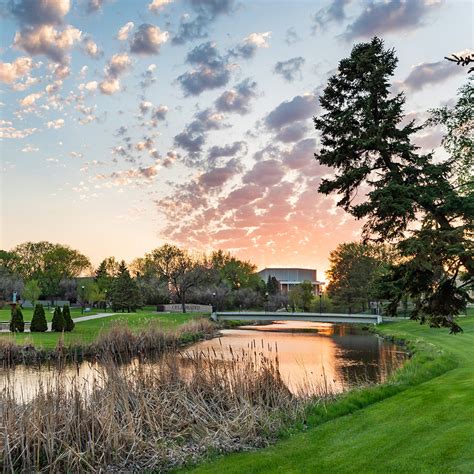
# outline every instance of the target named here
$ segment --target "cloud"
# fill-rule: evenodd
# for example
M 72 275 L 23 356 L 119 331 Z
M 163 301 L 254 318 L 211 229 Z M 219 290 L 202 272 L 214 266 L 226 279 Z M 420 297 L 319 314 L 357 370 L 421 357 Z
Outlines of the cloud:
M 19 100 L 19 103 L 22 108 L 27 108 L 33 106 L 38 99 L 42 97 L 43 93 L 33 93 L 24 97 L 23 99 Z
M 125 25 L 120 28 L 117 34 L 117 39 L 120 41 L 125 41 L 127 40 L 130 33 L 134 27 L 134 23 L 132 22 L 127 22 Z
M 307 94 L 295 96 L 291 101 L 286 101 L 280 104 L 272 111 L 268 115 L 265 119 L 265 124 L 271 129 L 279 129 L 294 122 L 305 120 L 315 114 L 318 108 L 318 103 L 315 95 L 311 93 L 305 93 Z
M 243 42 L 238 45 L 234 48 L 229 51 L 229 54 L 237 57 L 241 57 L 245 59 L 249 59 L 255 56 L 257 49 L 262 48 L 268 48 L 269 46 L 268 40 L 269 40 L 271 36 L 271 32 L 270 31 L 266 32 L 258 33 L 253 33 L 244 38 Z
M 291 27 L 286 30 L 285 38 L 285 42 L 289 45 L 292 45 L 297 42 L 301 39 L 297 33 L 295 27 Z
M 346 19 L 345 8 L 352 0 L 332 0 L 330 5 L 326 7 L 319 10 L 312 18 L 313 23 L 311 28 L 312 34 L 314 34 L 319 31 L 327 28 L 329 24 L 334 22 L 339 23 Z
M 115 93 L 120 90 L 120 84 L 119 77 L 128 70 L 131 66 L 131 60 L 127 53 L 119 53 L 112 56 L 108 62 L 104 70 L 105 72 L 105 77 L 103 81 L 99 84 L 99 88 L 103 94 L 110 95 Z
M 186 61 L 196 67 L 195 68 L 179 76 L 176 81 L 181 85 L 185 96 L 193 96 L 200 95 L 203 91 L 219 88 L 226 85 L 230 79 L 230 67 L 226 60 L 219 53 L 214 43 L 208 42 L 197 46 L 188 53 Z
M 148 101 L 142 101 L 139 105 L 140 112 L 144 115 L 150 111 L 154 104 Z
M 39 148 L 35 147 L 34 148 L 31 144 L 27 144 L 21 151 L 25 153 L 34 152 L 39 151 Z
M 242 167 L 237 160 L 230 160 L 226 165 L 221 167 L 217 167 L 201 175 L 198 180 L 200 185 L 207 189 L 212 188 L 219 187 L 223 185 L 230 179 L 235 176 L 241 171 Z
M 75 43 L 81 40 L 82 32 L 76 28 L 68 26 L 61 31 L 57 30 L 51 25 L 44 24 L 33 28 L 27 28 L 15 34 L 14 45 L 32 55 L 43 55 L 58 63 L 64 63 L 68 58 L 68 53 Z
M 29 75 L 33 66 L 33 62 L 31 58 L 27 57 L 20 57 L 15 59 L 12 63 L 0 62 L 0 81 L 9 84 L 11 84 L 26 76 L 30 76 Z
M 216 159 L 222 157 L 233 157 L 238 154 L 242 152 L 247 152 L 247 146 L 246 142 L 242 141 L 236 141 L 231 144 L 220 146 L 215 145 L 210 148 L 208 152 L 208 158 L 210 162 L 215 162 Z
M 102 52 L 97 45 L 92 39 L 88 38 L 86 39 L 85 39 L 83 43 L 84 45 L 84 49 L 87 55 L 94 59 L 96 59 L 100 58 L 103 54 Z
M 451 77 L 463 72 L 460 68 L 447 61 L 438 61 L 440 62 L 426 63 L 422 63 L 412 68 L 412 70 L 403 83 L 406 87 L 413 91 L 421 90 L 425 86 L 429 84 L 434 84 L 442 82 Z
M 247 78 L 232 89 L 224 92 L 216 99 L 215 104 L 217 110 L 223 112 L 234 112 L 242 115 L 250 112 L 250 101 L 257 96 L 257 83 Z
M 65 122 L 64 121 L 63 119 L 58 119 L 56 120 L 47 122 L 47 128 L 50 129 L 59 129 L 63 127 Z
M 316 140 L 312 138 L 309 138 L 302 140 L 295 144 L 292 149 L 283 154 L 283 163 L 291 169 L 299 169 L 304 167 L 311 163 L 312 159 L 314 162 L 314 153 L 316 146 Z
M 161 45 L 167 42 L 169 38 L 169 33 L 166 31 L 161 31 L 159 27 L 149 24 L 142 24 L 134 34 L 130 43 L 130 52 L 141 55 L 153 55 L 159 53 Z
M 152 2 L 148 5 L 148 9 L 153 12 L 157 13 L 163 9 L 166 5 L 171 4 L 173 0 L 152 0 Z
M 222 129 L 225 125 L 223 115 L 214 111 L 210 107 L 204 110 L 195 114 L 193 121 L 187 125 L 182 132 L 175 136 L 174 141 L 176 146 L 182 148 L 188 152 L 194 157 L 201 152 L 205 143 L 207 132 Z
M 302 75 L 301 68 L 305 63 L 305 59 L 300 56 L 299 57 L 295 57 L 285 61 L 281 61 L 277 62 L 274 68 L 274 72 L 281 75 L 283 78 L 289 82 L 291 82 L 298 77 L 302 80 Z
M 34 133 L 39 130 L 36 128 L 29 128 L 21 130 L 14 128 L 12 122 L 0 119 L 0 138 L 22 139 Z
M 265 187 L 277 185 L 285 175 L 285 171 L 280 161 L 272 159 L 256 163 L 251 170 L 246 173 L 243 177 L 242 180 L 244 184 L 254 184 Z
M 106 2 L 106 0 L 88 0 L 87 7 L 87 12 L 90 13 L 94 13 L 102 9 L 102 7 Z
M 90 81 L 86 83 L 83 83 L 78 86 L 79 90 L 86 90 L 90 92 L 97 90 L 98 86 L 98 85 L 97 81 Z
M 110 78 L 106 78 L 100 83 L 99 84 L 99 88 L 102 93 L 108 95 L 112 95 L 120 90 L 120 82 L 118 79 Z
M 295 122 L 285 127 L 278 129 L 278 134 L 274 137 L 279 141 L 286 143 L 299 141 L 304 136 L 308 129 L 307 125 L 303 122 Z
M 70 0 L 22 0 L 18 2 L 10 2 L 9 7 L 11 12 L 19 21 L 23 25 L 25 24 L 34 26 L 37 25 L 58 25 L 63 23 L 64 18 L 70 10 Z
M 389 0 L 376 2 L 371 0 L 361 14 L 346 29 L 344 36 L 347 40 L 352 40 L 356 38 L 370 38 L 375 35 L 382 35 L 392 32 L 413 30 L 421 26 L 425 17 L 433 10 L 441 4 L 441 0 Z
M 152 65 L 149 65 L 145 72 L 144 71 L 141 75 L 142 80 L 140 82 L 140 86 L 144 89 L 148 88 L 149 87 L 156 82 L 156 79 L 154 75 L 154 71 L 156 70 L 156 65 L 154 64 L 150 64 Z
M 164 105 L 160 105 L 155 108 L 154 109 L 152 113 L 152 117 L 154 120 L 163 121 L 166 119 L 166 116 L 169 110 L 170 109 L 166 106 Z
M 235 0 L 187 0 L 188 4 L 196 14 L 196 17 L 191 21 L 188 15 L 184 15 L 181 21 L 177 32 L 172 39 L 172 44 L 183 44 L 190 41 L 207 37 L 209 25 L 222 15 L 231 13 L 235 5 Z

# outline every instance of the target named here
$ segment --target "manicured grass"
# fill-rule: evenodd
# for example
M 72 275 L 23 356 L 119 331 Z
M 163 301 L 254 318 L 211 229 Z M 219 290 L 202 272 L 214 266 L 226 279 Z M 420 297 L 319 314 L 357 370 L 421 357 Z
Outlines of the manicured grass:
M 416 350 L 413 358 L 393 377 L 393 383 L 353 392 L 325 407 L 314 407 L 308 417 L 308 431 L 292 433 L 273 446 L 263 450 L 226 456 L 196 468 L 194 472 L 217 473 L 261 473 L 265 472 L 304 473 L 421 473 L 474 472 L 474 316 L 459 319 L 465 333 L 451 336 L 447 330 L 436 330 L 411 321 L 383 324 L 377 329 L 382 333 L 408 341 L 411 349 Z
M 151 323 L 158 323 L 164 328 L 174 328 L 196 317 L 201 317 L 202 315 L 195 313 L 169 313 L 157 314 L 145 309 L 134 313 L 122 313 L 112 316 L 100 319 L 85 321 L 77 323 L 73 331 L 69 333 L 64 333 L 64 345 L 79 344 L 77 345 L 88 344 L 94 341 L 102 331 L 106 331 L 114 324 L 118 322 L 126 323 L 133 330 L 137 330 Z M 0 333 L 0 338 L 11 338 L 18 344 L 30 343 L 38 347 L 49 349 L 55 348 L 62 334 L 48 332 L 46 333 L 25 333 L 21 334 L 4 333 Z M 74 314 L 73 318 L 81 316 L 79 314 Z

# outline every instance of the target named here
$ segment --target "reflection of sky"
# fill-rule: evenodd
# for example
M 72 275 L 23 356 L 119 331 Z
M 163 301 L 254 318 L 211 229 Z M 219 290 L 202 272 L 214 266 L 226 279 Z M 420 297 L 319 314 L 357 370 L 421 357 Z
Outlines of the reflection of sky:
M 360 225 L 334 207 L 334 199 L 316 194 L 318 183 L 327 170 L 317 167 L 311 155 L 318 145 L 310 117 L 317 112 L 318 92 L 341 58 L 349 54 L 352 44 L 380 33 L 401 58 L 395 79 L 398 87 L 409 91 L 407 110 L 421 121 L 426 110 L 452 99 L 466 75 L 460 68 L 445 70 L 442 57 L 472 45 L 472 1 L 377 1 L 378 8 L 364 11 L 364 2 L 315 2 L 271 0 L 207 2 L 203 0 L 156 2 L 162 6 L 153 11 L 150 0 L 96 2 L 103 6 L 93 13 L 87 12 L 88 1 L 52 0 L 48 2 L 29 2 L 22 13 L 2 15 L 0 42 L 3 63 L 0 75 L 0 115 L 3 137 L 0 146 L 3 180 L 1 184 L 2 212 L 1 247 L 9 248 L 25 240 L 48 240 L 68 243 L 91 256 L 95 264 L 110 253 L 130 260 L 168 239 L 202 251 L 221 246 L 261 265 L 303 265 L 325 269 L 327 254 L 339 242 L 357 238 Z M 208 83 L 198 95 L 187 95 L 180 79 L 204 64 L 222 74 L 223 80 L 211 89 Z M 243 109 L 219 112 L 215 101 L 224 94 L 235 94 L 247 78 L 254 86 Z M 207 9 L 201 37 L 176 46 L 176 36 L 184 17 L 193 22 L 202 8 Z M 160 28 L 159 47 L 137 51 L 130 43 L 144 23 Z M 197 113 L 207 111 L 211 119 L 205 126 L 199 117 L 195 134 L 187 137 L 202 143 L 201 150 L 192 152 L 176 142 L 177 135 L 195 128 Z M 189 52 L 209 40 L 217 56 L 200 57 L 200 64 L 186 59 Z M 47 46 L 32 35 L 29 46 L 23 40 L 28 31 L 61 34 Z M 439 130 L 427 133 L 419 139 L 430 149 L 439 145 Z M 33 10 L 43 3 L 58 7 L 54 19 Z M 99 92 L 107 79 L 118 81 L 118 89 L 109 95 Z M 134 23 L 128 39 L 118 40 L 118 31 L 129 22 Z M 122 54 L 122 69 L 109 67 L 113 56 Z M 89 39 L 98 46 L 93 58 L 85 52 Z M 150 114 L 165 105 L 169 111 L 154 121 Z M 19 67 L 20 58 L 33 61 L 29 68 Z M 224 155 L 211 160 L 216 148 Z M 346 9 L 338 12 L 337 7 L 346 3 Z M 221 11 L 209 11 L 215 3 Z M 147 76 L 150 86 L 141 87 Z
M 360 334 L 351 327 L 308 322 L 279 322 L 274 324 L 247 329 L 223 330 L 223 337 L 203 341 L 188 347 L 188 353 L 201 352 L 212 355 L 215 351 L 217 357 L 227 361 L 242 359 L 242 352 L 266 356 L 272 358 L 278 356 L 279 366 L 282 377 L 292 390 L 307 389 L 314 391 L 326 386 L 331 390 L 339 392 L 359 383 L 383 381 L 390 372 L 401 364 L 406 356 L 392 344 L 372 335 Z M 74 380 L 79 386 L 86 387 L 93 383 L 101 383 L 104 374 L 95 363 L 84 362 L 77 365 L 67 365 L 62 370 L 62 377 L 58 377 L 53 365 L 44 364 L 41 370 L 21 365 L 10 371 L 0 368 L 0 390 L 7 386 L 12 388 L 17 399 L 28 400 L 35 394 L 40 381 L 46 386 L 55 386 L 60 379 L 66 388 L 71 387 Z M 320 331 L 315 333 L 297 331 L 311 329 Z
M 282 377 L 293 389 L 308 383 L 314 387 L 327 383 L 334 391 L 340 391 L 355 383 L 383 381 L 387 375 L 404 360 L 405 355 L 392 344 L 373 335 L 363 334 L 348 326 L 338 326 L 322 323 L 287 321 L 244 329 L 223 331 L 224 337 L 219 340 L 213 339 L 199 343 L 192 348 L 205 351 L 214 349 L 218 354 L 223 354 L 226 359 L 232 359 L 232 353 L 237 354 L 242 350 L 253 349 L 266 354 L 278 354 L 279 365 Z M 319 331 L 312 333 L 297 333 L 298 329 L 308 330 L 313 329 Z

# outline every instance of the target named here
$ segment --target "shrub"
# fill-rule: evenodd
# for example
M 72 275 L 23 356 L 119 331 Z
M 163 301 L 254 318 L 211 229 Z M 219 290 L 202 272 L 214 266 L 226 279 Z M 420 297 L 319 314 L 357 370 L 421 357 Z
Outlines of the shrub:
M 69 305 L 64 305 L 62 311 L 62 313 L 64 321 L 64 330 L 68 332 L 72 331 L 74 329 L 75 325 L 75 324 L 71 317 Z
M 45 312 L 42 304 L 36 304 L 35 307 L 30 327 L 31 332 L 46 332 L 48 328 L 47 321 L 46 322 Z
M 24 332 L 24 323 L 23 316 L 21 310 L 18 306 L 13 306 L 11 310 L 10 331 L 13 332 Z
M 65 323 L 63 315 L 60 307 L 56 307 L 54 311 L 53 317 L 52 320 L 52 331 L 61 332 L 65 329 Z

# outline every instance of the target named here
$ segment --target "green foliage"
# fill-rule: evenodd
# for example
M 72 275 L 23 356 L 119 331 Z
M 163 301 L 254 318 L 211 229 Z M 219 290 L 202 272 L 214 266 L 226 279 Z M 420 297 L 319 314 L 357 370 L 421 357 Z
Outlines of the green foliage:
M 114 311 L 121 310 L 127 310 L 128 312 L 137 310 L 141 303 L 140 298 L 140 293 L 136 281 L 132 278 L 128 269 L 124 261 L 122 260 L 119 267 L 117 276 L 114 278 L 110 294 L 110 298 L 112 302 L 112 307 Z
M 31 301 L 32 305 L 35 306 L 35 302 L 39 299 L 39 297 L 41 294 L 41 288 L 38 280 L 34 279 L 32 279 L 25 283 L 24 289 L 22 294 L 23 300 L 27 300 Z
M 365 311 L 368 306 L 369 301 L 376 298 L 378 280 L 388 264 L 389 258 L 387 251 L 383 247 L 355 242 L 339 244 L 336 249 L 330 253 L 330 266 L 327 273 L 329 280 L 327 292 L 335 305 L 342 308 L 350 313 L 360 311 Z
M 288 300 L 291 307 L 293 311 L 300 309 L 304 311 L 309 311 L 314 298 L 312 282 L 306 281 L 293 287 L 288 293 Z
M 69 305 L 64 305 L 62 309 L 62 313 L 64 321 L 64 331 L 69 332 L 70 332 L 74 329 L 75 325 L 75 324 L 71 317 Z
M 474 184 L 473 172 L 474 168 L 474 109 L 473 105 L 474 101 L 474 80 L 472 77 L 468 82 L 459 89 L 457 103 L 452 107 L 445 106 L 437 109 L 430 110 L 430 117 L 427 124 L 433 126 L 443 126 L 446 130 L 446 134 L 441 142 L 450 156 L 451 169 L 455 180 L 460 186 L 465 186 L 465 192 L 472 191 Z
M 166 244 L 161 247 L 154 250 L 149 254 L 146 255 L 147 264 L 149 271 L 154 273 L 160 279 L 168 284 L 174 297 L 182 304 L 183 312 L 185 312 L 185 305 L 189 290 L 201 286 L 202 284 L 210 282 L 210 272 L 208 267 L 205 262 L 200 259 L 193 257 L 185 251 L 173 245 Z
M 24 321 L 22 312 L 19 306 L 13 306 L 11 310 L 10 331 L 13 332 L 24 332 Z
M 52 320 L 52 331 L 57 332 L 61 332 L 65 330 L 65 323 L 63 315 L 60 307 L 55 307 Z
M 279 293 L 280 293 L 280 284 L 276 278 L 277 277 L 271 276 L 269 275 L 267 280 L 266 287 L 266 291 L 271 295 L 275 295 Z
M 394 240 L 401 242 L 411 232 L 410 239 L 419 239 L 425 255 L 435 255 L 436 242 L 448 242 L 449 251 L 443 252 L 444 260 L 436 259 L 436 273 L 443 273 L 437 284 L 433 284 L 433 279 L 425 273 L 424 259 L 400 247 L 400 252 L 411 261 L 412 271 L 403 272 L 408 268 L 403 260 L 397 271 L 391 273 L 399 279 L 392 285 L 402 291 L 416 289 L 422 293 L 411 294 L 419 300 L 418 311 L 412 316 L 423 321 L 426 314 L 434 326 L 449 326 L 454 332 L 460 330 L 454 321 L 460 298 L 466 301 L 467 291 L 458 291 L 458 277 L 465 274 L 468 281 L 474 279 L 474 251 L 472 246 L 474 209 L 474 190 L 456 187 L 452 180 L 456 158 L 445 160 L 434 159 L 433 154 L 421 154 L 413 143 L 413 135 L 423 127 L 414 126 L 414 120 L 404 125 L 403 107 L 406 99 L 402 93 L 392 96 L 390 86 L 397 62 L 394 51 L 384 49 L 382 40 L 375 38 L 369 43 L 355 45 L 349 58 L 340 61 L 338 73 L 330 78 L 320 101 L 325 112 L 314 120 L 315 126 L 321 133 L 322 148 L 315 156 L 321 164 L 333 168 L 336 172 L 334 178 L 323 179 L 318 191 L 327 194 L 335 192 L 342 196 L 338 204 L 358 219 L 365 218 L 364 237 L 381 241 Z M 423 222 L 424 231 L 413 231 L 414 223 Z M 446 297 L 451 302 L 446 305 L 440 304 Z M 391 306 L 398 304 L 399 292 Z M 357 194 L 366 195 L 366 199 L 356 198 Z M 454 128 L 460 123 L 456 118 Z M 459 149 L 457 141 L 453 149 Z
M 216 283 L 224 282 L 233 290 L 237 290 L 240 288 L 252 288 L 256 290 L 260 287 L 260 279 L 256 274 L 256 266 L 248 261 L 243 261 L 238 259 L 227 252 L 220 250 L 212 252 L 210 259 L 211 267 L 219 274 L 219 281 Z
M 89 259 L 76 250 L 64 245 L 44 241 L 40 242 L 26 242 L 15 247 L 10 253 L 14 254 L 14 258 L 9 258 L 8 261 L 13 270 L 20 275 L 25 280 L 36 279 L 40 285 L 42 294 L 49 296 L 57 295 L 61 293 L 60 281 L 64 279 L 68 279 L 76 277 L 84 270 L 90 266 Z
M 97 303 L 97 304 L 105 302 L 106 294 L 104 289 L 102 290 L 98 282 L 92 280 L 84 282 L 84 288 L 83 292 L 84 300 L 88 302 L 92 306 Z M 109 283 L 110 287 L 112 283 Z
M 48 328 L 47 322 L 43 305 L 37 304 L 35 307 L 30 327 L 31 332 L 46 332 Z

